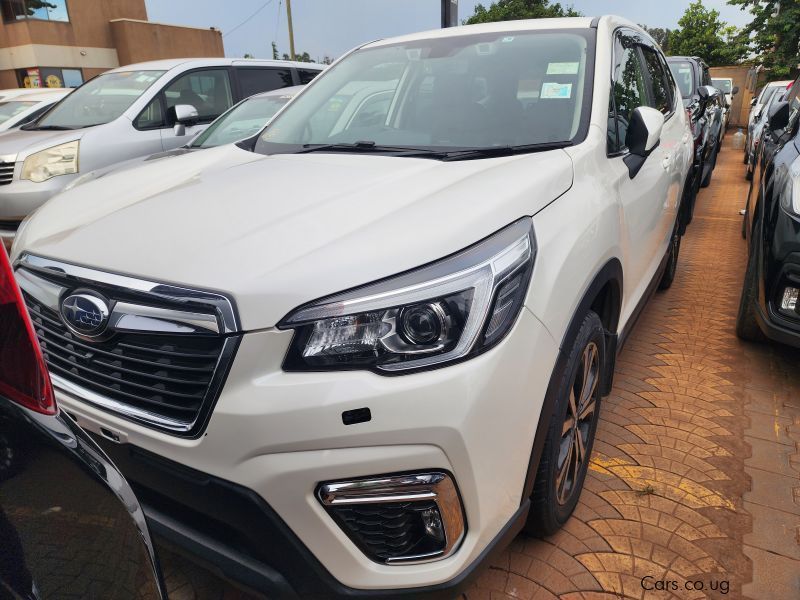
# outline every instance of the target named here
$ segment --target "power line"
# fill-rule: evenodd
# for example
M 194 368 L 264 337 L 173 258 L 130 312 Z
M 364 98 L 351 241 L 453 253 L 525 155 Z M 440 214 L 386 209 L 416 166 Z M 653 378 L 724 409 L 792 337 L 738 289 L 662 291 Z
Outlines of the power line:
M 223 39 L 227 35 L 233 32 L 247 23 L 253 18 L 257 15 L 272 2 L 272 0 L 268 0 L 252 14 L 239 24 L 233 28 L 223 34 Z
M 277 42 L 277 36 L 280 23 L 281 8 L 282 0 L 279 0 L 278 5 L 278 13 L 277 13 L 275 29 L 273 37 L 273 41 Z

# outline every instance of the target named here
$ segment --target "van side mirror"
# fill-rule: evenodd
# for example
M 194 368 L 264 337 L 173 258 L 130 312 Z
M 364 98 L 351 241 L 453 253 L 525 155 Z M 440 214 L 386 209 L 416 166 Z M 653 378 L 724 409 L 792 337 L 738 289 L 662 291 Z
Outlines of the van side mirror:
M 753 97 L 750 102 L 750 107 L 756 106 L 755 105 L 757 101 L 757 97 Z
M 768 112 L 768 122 L 770 130 L 774 132 L 784 129 L 789 124 L 790 110 L 789 103 L 786 101 L 781 100 L 781 101 L 773 103 Z
M 199 114 L 197 110 L 194 106 L 186 104 L 179 104 L 169 108 L 167 112 L 168 122 L 173 123 L 174 127 L 175 136 L 181 136 L 185 135 L 185 127 L 195 125 L 199 120 Z
M 738 94 L 739 90 L 739 88 L 738 86 L 734 86 L 732 89 L 732 90 L 731 94 L 734 95 Z
M 652 151 L 658 146 L 664 123 L 664 115 L 654 108 L 641 106 L 634 110 L 626 133 L 625 142 L 630 154 L 623 159 L 629 170 L 629 174 L 631 178 L 635 177 Z

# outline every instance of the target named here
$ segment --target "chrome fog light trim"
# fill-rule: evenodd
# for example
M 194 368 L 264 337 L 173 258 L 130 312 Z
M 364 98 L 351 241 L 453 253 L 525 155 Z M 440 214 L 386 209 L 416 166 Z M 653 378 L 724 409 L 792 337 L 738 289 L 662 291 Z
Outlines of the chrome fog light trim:
M 387 564 L 401 564 L 425 562 L 446 558 L 456 551 L 465 537 L 466 523 L 462 504 L 453 478 L 445 472 L 428 472 L 390 475 L 365 479 L 332 482 L 320 484 L 317 491 L 318 499 L 352 540 L 373 560 Z M 379 510 L 381 505 L 388 507 L 407 506 L 407 512 L 418 515 L 429 542 L 439 544 L 434 551 L 412 552 L 401 556 L 383 557 L 371 552 L 363 537 L 336 509 L 344 508 L 373 507 Z

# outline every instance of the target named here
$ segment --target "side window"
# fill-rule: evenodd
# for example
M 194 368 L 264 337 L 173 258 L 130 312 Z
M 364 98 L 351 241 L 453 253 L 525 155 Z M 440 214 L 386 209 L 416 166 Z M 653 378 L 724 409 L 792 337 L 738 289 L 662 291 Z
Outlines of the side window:
M 297 73 L 299 77 L 300 84 L 305 85 L 311 82 L 320 72 L 316 70 L 297 69 Z
M 671 80 L 667 75 L 656 51 L 649 47 L 643 46 L 642 51 L 649 76 L 650 89 L 652 100 L 652 107 L 666 115 L 672 112 L 672 107 Z
M 639 40 L 633 36 L 625 33 L 618 33 L 615 40 L 613 75 L 613 84 L 609 120 L 608 150 L 612 153 L 625 149 L 625 139 L 627 128 L 634 110 L 639 107 L 647 105 L 647 98 L 645 88 L 644 69 L 640 59 L 639 46 Z
M 800 122 L 800 79 L 798 79 L 792 86 L 791 90 L 786 99 L 789 105 L 790 111 L 789 123 L 787 126 L 786 131 L 795 131 L 799 120 Z
M 160 95 L 157 95 L 142 111 L 137 117 L 134 122 L 134 126 L 138 129 L 147 129 L 163 127 L 164 125 L 164 120 L 161 102 L 160 101 Z
M 290 70 L 281 68 L 238 68 L 236 69 L 241 91 L 242 97 L 245 98 L 261 92 L 292 86 L 293 82 Z
M 210 69 L 187 73 L 170 84 L 164 91 L 166 103 L 168 109 L 178 104 L 192 105 L 196 108 L 201 122 L 208 122 L 216 118 L 232 105 L 232 93 L 227 69 Z

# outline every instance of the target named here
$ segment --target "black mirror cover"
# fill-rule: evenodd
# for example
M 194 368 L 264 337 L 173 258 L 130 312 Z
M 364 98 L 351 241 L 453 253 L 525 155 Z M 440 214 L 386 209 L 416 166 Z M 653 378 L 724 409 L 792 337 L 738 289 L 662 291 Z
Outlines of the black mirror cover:
M 769 127 L 771 131 L 777 131 L 783 129 L 788 125 L 790 114 L 789 102 L 782 100 L 775 103 L 769 108 L 768 119 Z
M 738 94 L 739 90 L 739 88 L 738 86 L 734 86 L 732 89 L 732 90 L 731 94 L 734 95 Z
M 646 147 L 648 135 L 648 131 L 643 119 L 639 111 L 634 111 L 631 118 L 625 137 L 625 143 L 631 154 L 644 157 L 647 154 Z
M 705 100 L 709 97 L 709 93 L 708 86 L 700 86 L 698 89 L 698 94 L 701 99 L 701 100 Z

